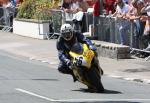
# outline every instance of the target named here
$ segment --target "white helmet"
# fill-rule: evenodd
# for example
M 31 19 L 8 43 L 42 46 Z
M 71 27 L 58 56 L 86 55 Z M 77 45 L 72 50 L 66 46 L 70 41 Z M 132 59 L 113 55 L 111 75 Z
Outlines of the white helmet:
M 61 31 L 61 36 L 66 40 L 68 41 L 72 39 L 73 35 L 73 27 L 69 24 L 63 24 L 61 27 L 60 33 Z

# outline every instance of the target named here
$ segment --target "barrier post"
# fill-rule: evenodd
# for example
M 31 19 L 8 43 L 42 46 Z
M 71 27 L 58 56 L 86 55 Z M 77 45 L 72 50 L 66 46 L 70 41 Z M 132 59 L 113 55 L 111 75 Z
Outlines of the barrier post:
M 133 22 L 132 21 L 131 23 L 130 26 L 131 24 L 130 29 L 130 46 L 132 49 L 133 45 L 133 41 L 134 31 L 133 33 L 134 29 L 133 25 L 134 26 Z

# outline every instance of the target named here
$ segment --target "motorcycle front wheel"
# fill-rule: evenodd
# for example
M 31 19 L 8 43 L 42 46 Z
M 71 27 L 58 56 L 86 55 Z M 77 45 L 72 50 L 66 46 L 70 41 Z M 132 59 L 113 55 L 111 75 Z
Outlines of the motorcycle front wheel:
M 102 82 L 101 81 L 101 77 L 97 68 L 95 67 L 92 68 L 87 71 L 86 72 L 86 79 L 90 85 L 90 86 L 87 87 L 94 90 L 96 90 L 96 92 L 103 93 L 104 92 L 104 88 Z

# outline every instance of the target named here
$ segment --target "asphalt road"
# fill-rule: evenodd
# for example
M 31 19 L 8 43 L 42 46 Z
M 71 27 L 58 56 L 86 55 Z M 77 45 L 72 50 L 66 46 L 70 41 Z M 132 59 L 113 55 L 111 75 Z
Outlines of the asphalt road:
M 87 87 L 77 82 L 73 83 L 71 76 L 67 75 L 60 74 L 57 70 L 57 66 L 56 64 L 52 65 L 48 65 L 48 64 L 33 60 L 29 60 L 28 58 L 23 57 L 14 55 L 4 52 L 0 51 L 0 103 L 52 103 L 56 102 L 71 103 L 150 103 L 150 85 L 146 84 L 129 81 L 118 79 L 112 78 L 105 76 L 102 77 L 102 81 L 107 92 L 103 93 L 91 93 L 87 92 L 86 88 Z

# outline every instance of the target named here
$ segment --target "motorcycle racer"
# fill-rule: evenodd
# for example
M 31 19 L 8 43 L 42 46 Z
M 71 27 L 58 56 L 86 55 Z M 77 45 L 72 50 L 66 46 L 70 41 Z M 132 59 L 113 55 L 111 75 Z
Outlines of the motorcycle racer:
M 61 34 L 57 41 L 56 45 L 58 52 L 58 57 L 60 61 L 58 68 L 58 71 L 65 74 L 71 74 L 73 77 L 74 83 L 76 80 L 76 79 L 71 68 L 71 64 L 72 64 L 70 60 L 69 53 L 70 50 L 73 45 L 77 42 L 79 42 L 83 44 L 84 43 L 88 45 L 89 49 L 90 49 L 96 52 L 96 47 L 92 44 L 91 40 L 90 40 L 83 35 L 83 34 L 79 32 L 75 32 L 73 29 L 73 27 L 69 24 L 63 24 L 61 27 L 60 32 Z

